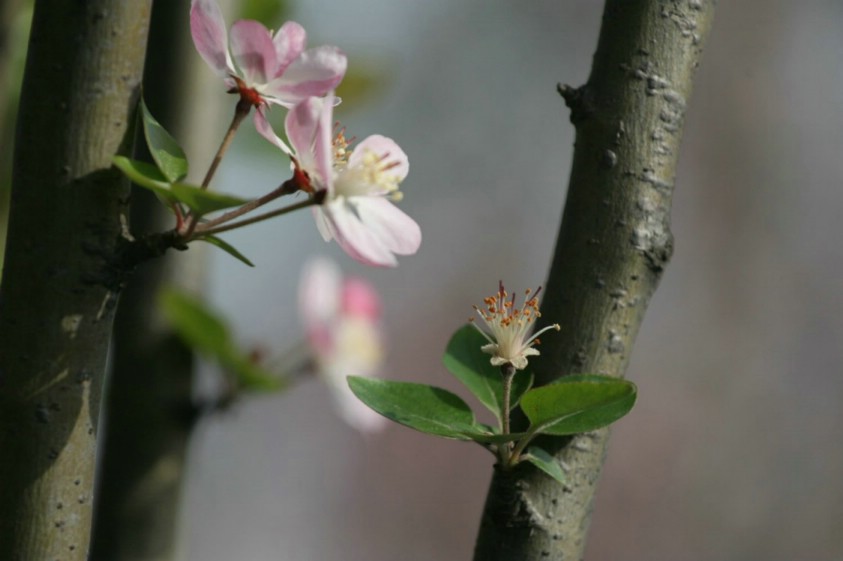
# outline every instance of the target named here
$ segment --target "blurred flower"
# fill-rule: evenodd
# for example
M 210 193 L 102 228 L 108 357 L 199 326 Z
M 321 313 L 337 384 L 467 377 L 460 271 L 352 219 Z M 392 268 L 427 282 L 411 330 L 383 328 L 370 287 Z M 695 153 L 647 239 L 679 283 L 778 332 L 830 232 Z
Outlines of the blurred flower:
M 241 99 L 260 109 L 267 104 L 276 104 L 289 107 L 309 96 L 321 96 L 334 89 L 344 77 L 347 64 L 346 56 L 336 47 L 326 46 L 305 50 L 307 32 L 296 22 L 286 22 L 274 35 L 258 21 L 242 20 L 233 23 L 229 34 L 221 12 L 216 0 L 192 0 L 190 18 L 191 34 L 197 50 L 210 67 L 225 80 L 230 92 L 240 94 Z
M 536 318 L 540 317 L 537 295 L 541 289 L 540 287 L 530 296 L 532 291 L 527 289 L 525 293 L 525 301 L 521 308 L 515 307 L 515 293 L 510 298 L 500 281 L 498 293 L 484 299 L 485 308 L 473 307 L 491 332 L 491 336 L 478 327 L 478 331 L 490 342 L 480 350 L 493 356 L 490 361 L 493 366 L 510 364 L 517 370 L 523 370 L 528 364 L 527 357 L 541 354 L 532 346 L 539 343 L 538 335 L 552 329 L 561 330 L 557 323 L 550 325 L 529 336 Z
M 264 118 L 256 116 L 257 129 L 264 137 L 290 155 L 302 183 L 299 188 L 308 192 L 327 191 L 324 203 L 313 209 L 317 226 L 325 241 L 333 239 L 353 258 L 365 264 L 379 266 L 397 266 L 396 255 L 414 254 L 421 244 L 421 233 L 418 224 L 391 202 L 403 198 L 398 186 L 407 175 L 409 166 L 406 154 L 392 139 L 379 135 L 368 136 L 352 150 L 342 128 L 335 137 L 332 131 L 332 113 L 336 98 L 330 93 L 324 98 L 311 97 L 295 105 L 287 114 L 285 128 L 292 150 L 283 143 Z
M 362 432 L 371 432 L 381 429 L 387 420 L 367 407 L 353 395 L 347 384 L 346 377 L 350 375 L 361 376 L 376 376 L 382 363 L 383 345 L 380 326 L 381 306 L 379 296 L 365 280 L 351 277 L 343 278 L 337 265 L 326 259 L 315 259 L 307 264 L 302 273 L 299 295 L 299 307 L 307 338 L 318 373 L 331 390 L 340 415 L 349 425 Z

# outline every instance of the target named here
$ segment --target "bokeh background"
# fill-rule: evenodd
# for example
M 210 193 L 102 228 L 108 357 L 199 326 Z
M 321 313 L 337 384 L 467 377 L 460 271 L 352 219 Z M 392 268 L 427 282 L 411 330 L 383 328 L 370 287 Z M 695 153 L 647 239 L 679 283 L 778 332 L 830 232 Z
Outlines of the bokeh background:
M 720 2 L 687 117 L 673 212 L 676 251 L 642 327 L 627 376 L 639 385 L 639 402 L 631 414 L 616 425 L 595 508 L 587 558 L 643 561 L 843 559 L 843 407 L 843 235 L 843 4 L 834 0 Z M 307 212 L 227 236 L 258 265 L 250 270 L 222 253 L 212 255 L 206 284 L 209 301 L 227 314 L 244 344 L 259 343 L 281 355 L 302 339 L 295 304 L 299 269 L 312 254 L 334 257 L 347 272 L 368 278 L 383 294 L 389 349 L 385 376 L 435 384 L 463 392 L 441 367 L 440 357 L 449 336 L 502 278 L 512 287 L 535 287 L 546 276 L 563 203 L 573 146 L 573 129 L 555 83 L 581 84 L 587 78 L 603 5 L 595 0 L 482 0 L 444 1 L 311 0 L 289 4 L 290 16 L 307 28 L 312 44 L 335 43 L 374 78 L 367 95 L 348 98 L 336 115 L 358 139 L 378 131 L 399 141 L 411 163 L 401 207 L 421 224 L 424 238 L 420 252 L 390 271 L 361 267 L 320 238 Z M 187 561 L 321 561 L 470 560 L 493 458 L 479 446 L 435 439 L 394 425 L 377 435 L 359 435 L 336 418 L 327 389 L 308 380 L 286 395 L 249 399 L 201 424 L 193 440 L 182 521 L 182 552 Z M 216 182 L 227 191 L 256 195 L 284 178 L 286 162 L 248 130 L 239 137 Z M 211 126 L 221 138 L 231 114 L 228 107 Z M 221 87 L 206 94 L 224 98 Z

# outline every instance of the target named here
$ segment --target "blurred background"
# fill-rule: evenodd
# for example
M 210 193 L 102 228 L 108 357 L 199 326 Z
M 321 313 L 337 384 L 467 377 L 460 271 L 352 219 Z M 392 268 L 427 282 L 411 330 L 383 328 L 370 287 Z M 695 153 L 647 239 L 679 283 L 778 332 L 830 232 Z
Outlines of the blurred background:
M 843 446 L 843 248 L 840 223 L 843 216 L 843 4 L 833 0 L 720 2 L 687 116 L 673 212 L 676 251 L 643 324 L 627 376 L 639 385 L 639 404 L 615 428 L 596 503 L 586 558 L 625 560 L 778 560 L 843 558 Z M 466 395 L 439 362 L 447 340 L 502 278 L 512 288 L 532 287 L 545 281 L 565 194 L 574 134 L 555 83 L 579 85 L 586 80 L 599 29 L 602 2 L 591 0 L 509 2 L 500 0 L 412 1 L 312 0 L 286 4 L 287 15 L 308 29 L 310 45 L 336 44 L 349 54 L 350 76 L 361 82 L 335 113 L 353 136 L 381 133 L 395 139 L 410 156 L 410 172 L 400 206 L 423 227 L 423 247 L 394 270 L 365 269 L 322 240 L 307 211 L 226 236 L 258 266 L 251 270 L 221 252 L 210 255 L 205 294 L 236 328 L 238 340 L 281 354 L 299 344 L 302 336 L 295 304 L 299 271 L 310 255 L 333 256 L 347 272 L 369 279 L 383 294 L 389 348 L 385 377 L 437 384 Z M 435 439 L 395 425 L 376 435 L 361 436 L 338 420 L 326 388 L 308 380 L 287 394 L 245 400 L 198 425 L 192 439 L 180 531 L 183 560 L 299 561 L 469 560 L 494 459 L 477 445 Z M 245 126 L 215 181 L 220 190 L 246 195 L 262 193 L 287 177 L 287 162 Z M 224 109 L 207 125 L 213 138 L 222 138 L 234 105 L 196 54 L 189 55 Z M 212 155 L 205 152 L 191 160 L 198 176 Z

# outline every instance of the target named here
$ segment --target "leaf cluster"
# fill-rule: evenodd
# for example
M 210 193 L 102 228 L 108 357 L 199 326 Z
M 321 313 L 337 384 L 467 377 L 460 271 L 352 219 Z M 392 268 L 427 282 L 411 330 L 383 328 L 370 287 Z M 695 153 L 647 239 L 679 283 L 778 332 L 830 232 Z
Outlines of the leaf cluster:
M 588 374 L 567 376 L 552 384 L 532 389 L 533 374 L 519 371 L 513 378 L 510 393 L 510 409 L 520 407 L 529 424 L 523 432 L 504 433 L 503 418 L 510 413 L 504 410 L 504 377 L 499 369 L 491 365 L 488 355 L 480 350 L 487 341 L 473 325 L 465 325 L 452 336 L 443 358 L 444 366 L 497 418 L 498 426 L 490 426 L 478 422 L 473 411 L 463 399 L 448 390 L 423 384 L 349 376 L 348 383 L 355 395 L 372 409 L 395 422 L 425 433 L 447 438 L 477 442 L 501 458 L 501 465 L 506 469 L 526 460 L 560 482 L 564 482 L 564 471 L 552 455 L 531 443 L 539 435 L 561 437 L 599 429 L 621 418 L 631 410 L 636 398 L 636 386 L 629 381 L 606 376 Z

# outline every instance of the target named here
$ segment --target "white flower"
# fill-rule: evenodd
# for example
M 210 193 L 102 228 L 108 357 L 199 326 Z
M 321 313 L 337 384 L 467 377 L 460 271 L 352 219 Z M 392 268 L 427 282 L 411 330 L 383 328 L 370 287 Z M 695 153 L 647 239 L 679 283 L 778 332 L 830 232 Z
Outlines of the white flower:
M 380 321 L 381 309 L 379 296 L 369 284 L 362 279 L 350 277 L 343 278 L 337 265 L 328 259 L 316 259 L 307 264 L 302 274 L 299 293 L 300 313 L 318 374 L 331 391 L 339 414 L 349 425 L 362 432 L 373 432 L 382 428 L 387 420 L 367 407 L 353 395 L 346 381 L 347 376 L 377 376 L 383 359 L 383 344 Z
M 517 370 L 523 370 L 528 364 L 527 357 L 541 354 L 532 345 L 539 343 L 538 336 L 551 329 L 560 330 L 560 326 L 556 323 L 545 327 L 534 334 L 530 335 L 535 320 L 540 316 L 537 296 L 540 288 L 533 293 L 528 289 L 525 293 L 525 301 L 519 309 L 515 304 L 515 293 L 510 298 L 501 281 L 497 293 L 484 299 L 484 308 L 474 307 L 477 313 L 483 320 L 491 332 L 491 336 L 478 327 L 478 331 L 490 342 L 480 350 L 493 356 L 490 361 L 493 366 L 502 366 L 509 363 Z
M 325 98 L 311 97 L 295 105 L 287 114 L 285 128 L 292 150 L 276 135 L 263 115 L 255 115 L 257 130 L 268 140 L 290 155 L 301 182 L 298 188 L 312 193 L 325 191 L 324 202 L 313 210 L 317 228 L 325 241 L 335 240 L 353 258 L 368 265 L 388 267 L 398 266 L 396 255 L 410 255 L 416 253 L 421 243 L 421 232 L 417 223 L 392 203 L 402 198 L 399 185 L 407 175 L 409 168 L 407 155 L 392 139 L 379 135 L 372 135 L 364 139 L 352 151 L 342 131 L 334 137 L 332 130 L 332 111 L 337 99 L 330 92 Z

